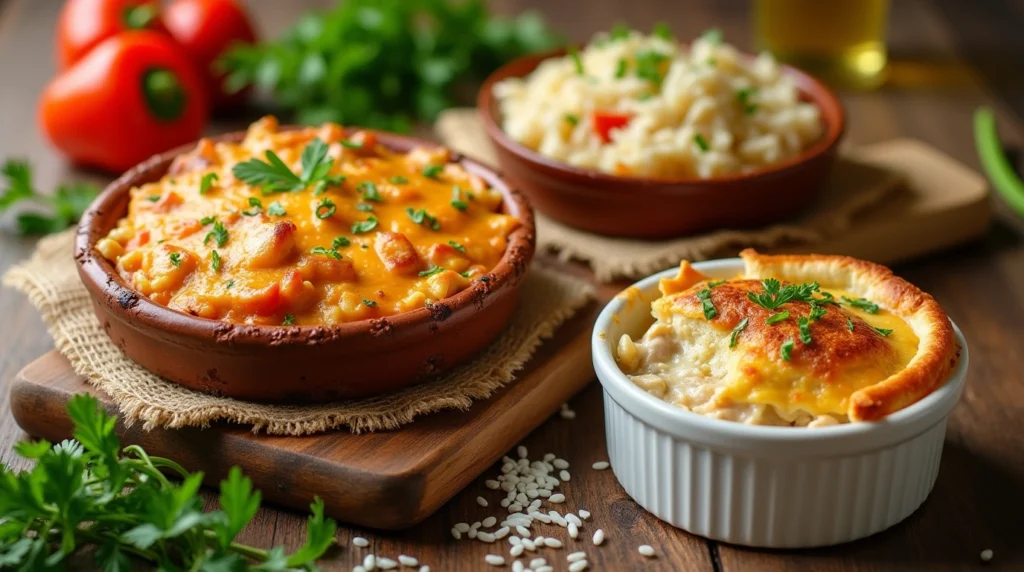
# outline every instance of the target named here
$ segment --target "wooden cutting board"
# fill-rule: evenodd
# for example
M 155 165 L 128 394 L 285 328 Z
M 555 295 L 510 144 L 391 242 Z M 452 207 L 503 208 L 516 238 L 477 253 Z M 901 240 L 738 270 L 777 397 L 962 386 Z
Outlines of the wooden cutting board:
M 425 416 L 398 430 L 359 434 L 338 431 L 303 437 L 279 437 L 253 434 L 247 427 L 218 425 L 210 429 L 157 429 L 147 432 L 138 424 L 130 428 L 118 427 L 125 444 L 140 444 L 152 455 L 172 457 L 189 470 L 204 470 L 206 483 L 216 485 L 233 465 L 240 465 L 268 501 L 304 511 L 316 494 L 325 499 L 326 513 L 342 521 L 378 529 L 401 529 L 415 524 L 439 508 L 534 429 L 594 378 L 589 344 L 592 324 L 603 302 L 593 301 L 560 327 L 518 375 L 518 379 L 487 400 L 478 401 L 467 411 L 451 410 Z M 74 393 L 88 392 L 96 395 L 112 414 L 117 410 L 107 395 L 90 386 L 72 370 L 69 361 L 53 350 L 26 366 L 12 383 L 10 398 L 12 412 L 19 425 L 28 433 L 54 442 L 70 437 L 71 425 L 64 406 Z M 605 300 L 614 291 L 606 287 L 599 296 Z
M 305 437 L 271 437 L 254 434 L 245 427 L 219 425 L 207 430 L 196 429 L 143 431 L 141 427 L 121 428 L 126 443 L 139 443 L 154 455 L 173 457 L 190 470 L 204 470 L 208 484 L 220 482 L 232 465 L 241 465 L 269 502 L 304 510 L 315 494 L 324 497 L 328 514 L 346 522 L 374 528 L 395 529 L 411 526 L 431 514 L 509 450 L 593 379 L 589 336 L 596 313 L 624 284 L 599 287 L 598 300 L 579 312 L 543 346 L 515 381 L 488 400 L 476 402 L 468 411 L 447 411 L 423 417 L 400 430 L 359 435 L 335 432 Z M 875 146 L 883 156 L 891 156 L 910 181 L 906 191 L 858 219 L 842 236 L 814 247 L 821 252 L 844 254 L 891 263 L 969 240 L 983 233 L 991 218 L 985 179 L 940 152 L 917 141 L 899 140 Z M 23 369 L 11 387 L 11 407 L 18 424 L 29 433 L 55 441 L 70 437 L 70 423 L 63 409 L 71 394 L 90 391 L 112 412 L 116 411 L 109 398 L 89 386 L 56 351 L 51 351 Z M 590 272 L 578 265 L 554 262 L 546 260 L 577 276 L 590 277 Z

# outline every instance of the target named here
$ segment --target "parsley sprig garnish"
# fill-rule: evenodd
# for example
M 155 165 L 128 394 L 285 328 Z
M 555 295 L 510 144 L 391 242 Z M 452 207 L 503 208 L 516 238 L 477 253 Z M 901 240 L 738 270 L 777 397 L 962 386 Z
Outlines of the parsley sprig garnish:
M 454 185 L 452 191 L 452 198 L 450 202 L 451 206 L 461 211 L 466 211 L 469 207 L 468 201 L 462 198 L 463 191 L 458 185 Z
M 784 286 L 775 278 L 762 279 L 763 293 L 747 292 L 748 299 L 765 309 L 774 311 L 784 304 L 794 300 L 807 302 L 818 301 L 814 298 L 814 294 L 821 288 L 817 282 L 798 284 L 788 284 Z
M 744 317 L 731 332 L 729 347 L 730 349 L 735 347 L 739 334 L 748 326 L 749 322 L 749 318 Z
M 219 174 L 210 172 L 204 175 L 203 176 L 200 182 L 200 187 L 199 191 L 201 195 L 206 194 L 212 187 L 215 182 L 219 181 Z
M 717 310 L 710 298 L 711 292 L 710 288 L 704 288 L 706 289 L 699 290 L 696 295 L 698 299 L 702 304 L 703 314 L 707 320 L 713 320 L 718 314 Z
M 218 247 L 222 247 L 229 241 L 229 234 L 221 221 L 215 221 L 212 231 L 207 234 L 204 239 L 203 244 L 207 245 L 212 238 Z
M 793 340 L 787 340 L 781 344 L 780 349 L 780 354 L 783 360 L 788 362 L 791 361 L 791 354 L 795 344 Z
M 376 228 L 378 224 L 378 220 L 375 216 L 371 215 L 364 221 L 357 221 L 352 224 L 351 231 L 355 234 L 360 234 L 369 232 Z
M 316 137 L 303 150 L 300 161 L 301 167 L 301 175 L 295 174 L 271 149 L 265 152 L 266 162 L 255 158 L 236 164 L 232 169 L 232 174 L 238 179 L 250 185 L 261 187 L 263 194 L 296 191 L 315 185 L 318 192 L 330 185 L 336 185 L 344 180 L 344 176 L 330 176 L 329 172 L 334 162 L 333 158 L 327 157 L 328 146 Z
M 190 473 L 174 460 L 150 455 L 138 444 L 122 448 L 115 422 L 94 397 L 78 393 L 66 405 L 75 436 L 54 446 L 45 441 L 23 441 L 13 448 L 19 456 L 36 462 L 32 469 L 19 471 L 0 467 L 0 518 L 4 532 L 0 539 L 2 567 L 23 570 L 45 570 L 81 567 L 109 570 L 130 570 L 137 567 L 131 556 L 163 570 L 200 570 L 216 564 L 226 570 L 268 570 L 307 569 L 333 545 L 337 524 L 324 516 L 324 503 L 317 497 L 311 505 L 304 544 L 290 555 L 281 547 L 266 550 L 236 542 L 236 538 L 260 509 L 262 496 L 237 466 L 220 482 L 219 509 L 204 512 L 204 499 L 199 493 L 203 473 Z
M 311 254 L 318 255 L 328 256 L 332 258 L 340 260 L 342 256 L 337 250 L 333 248 L 329 249 L 325 247 L 321 246 L 316 246 L 311 249 Z
M 851 306 L 862 310 L 870 314 L 877 314 L 879 310 L 878 304 L 876 304 L 864 298 L 852 299 L 842 295 L 841 300 Z
M 427 270 L 421 271 L 418 274 L 419 276 L 424 277 L 431 276 L 443 272 L 445 268 L 438 266 L 433 266 Z
M 34 186 L 31 168 L 27 162 L 12 160 L 8 160 L 3 165 L 0 172 L 5 184 L 0 190 L 0 214 L 16 203 L 28 202 L 46 206 L 46 211 L 42 212 L 38 209 L 22 212 L 17 215 L 16 220 L 17 232 L 23 235 L 41 235 L 61 231 L 78 220 L 98 193 L 100 189 L 93 184 L 83 183 L 61 184 L 52 195 L 40 193 Z
M 414 209 L 411 207 L 407 207 L 406 212 L 408 216 L 414 223 L 422 225 L 434 231 L 440 230 L 441 226 L 439 221 L 435 217 L 431 215 L 424 209 Z

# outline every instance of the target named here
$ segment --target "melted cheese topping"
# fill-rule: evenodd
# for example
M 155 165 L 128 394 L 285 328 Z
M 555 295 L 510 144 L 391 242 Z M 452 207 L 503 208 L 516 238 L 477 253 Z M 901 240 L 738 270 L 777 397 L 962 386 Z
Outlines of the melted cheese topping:
M 820 318 L 810 321 L 811 303 L 791 301 L 771 311 L 748 299 L 748 292 L 763 292 L 760 281 L 736 279 L 711 288 L 709 298 L 717 314 L 709 321 L 698 293 L 708 288 L 706 280 L 679 292 L 666 294 L 653 303 L 653 314 L 658 320 L 637 343 L 627 336 L 620 340 L 617 357 L 622 368 L 637 385 L 655 395 L 692 411 L 718 418 L 754 424 L 779 425 L 823 425 L 846 422 L 850 396 L 859 389 L 879 382 L 904 369 L 918 351 L 918 339 L 905 321 L 880 307 L 874 314 L 847 304 L 818 304 L 826 310 Z M 800 318 L 808 319 L 810 344 L 801 341 Z M 856 297 L 844 291 L 821 289 L 839 300 Z M 780 311 L 790 312 L 788 317 L 770 325 L 768 318 Z M 745 318 L 748 324 L 732 339 L 732 332 Z M 792 341 L 788 360 L 783 357 L 782 346 Z M 878 330 L 892 330 L 887 336 Z
M 251 126 L 241 144 L 200 141 L 195 150 L 176 159 L 163 179 L 132 189 L 128 213 L 96 248 L 116 265 L 121 276 L 137 290 L 159 304 L 197 316 L 238 323 L 328 325 L 410 311 L 455 294 L 495 266 L 506 249 L 508 236 L 519 224 L 518 219 L 501 213 L 502 195 L 455 162 L 446 149 L 417 149 L 402 155 L 377 144 L 373 132 L 359 132 L 346 139 L 341 127 L 334 124 L 294 131 L 278 131 L 274 118 L 265 118 Z M 267 193 L 233 177 L 232 167 L 253 158 L 266 161 L 265 151 L 272 150 L 296 174 L 302 173 L 301 153 L 315 137 L 328 144 L 327 156 L 333 160 L 329 173 L 346 179 L 319 192 L 313 186 L 295 191 Z M 415 219 L 421 209 L 427 214 L 419 223 Z

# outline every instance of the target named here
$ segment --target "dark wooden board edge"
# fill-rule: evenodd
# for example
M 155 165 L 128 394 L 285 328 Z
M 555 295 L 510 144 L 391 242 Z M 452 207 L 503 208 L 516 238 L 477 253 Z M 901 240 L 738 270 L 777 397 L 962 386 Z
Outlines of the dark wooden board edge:
M 430 438 L 449 437 L 428 455 L 419 455 L 390 472 L 365 471 L 316 454 L 316 446 L 294 451 L 274 445 L 280 440 L 326 441 L 338 435 L 341 439 L 380 438 L 384 433 L 356 435 L 340 431 L 308 437 L 272 437 L 269 446 L 245 427 L 221 424 L 209 429 L 189 428 L 144 430 L 140 423 L 127 428 L 120 421 L 117 430 L 124 444 L 139 444 L 152 455 L 173 458 L 189 470 L 204 470 L 204 483 L 215 487 L 233 465 L 241 465 L 268 502 L 303 511 L 317 494 L 326 500 L 326 513 L 345 522 L 380 529 L 402 529 L 418 523 L 437 510 L 593 379 L 590 363 L 590 331 L 599 304 L 591 303 L 556 331 L 518 375 L 519 379 L 465 411 L 448 411 L 426 416 L 410 425 Z M 23 368 L 10 386 L 10 407 L 15 420 L 28 434 L 54 441 L 70 438 L 72 428 L 64 406 L 73 394 L 86 391 L 96 396 L 112 415 L 118 410 L 107 394 L 91 386 L 71 370 L 70 363 L 54 349 Z M 492 423 L 498 415 L 515 422 L 510 424 Z M 405 428 L 386 434 L 386 440 L 390 441 Z

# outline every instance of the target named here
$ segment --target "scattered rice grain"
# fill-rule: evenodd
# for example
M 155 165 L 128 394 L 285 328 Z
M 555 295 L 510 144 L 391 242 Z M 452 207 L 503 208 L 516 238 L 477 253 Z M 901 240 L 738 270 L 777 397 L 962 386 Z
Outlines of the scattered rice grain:
M 469 531 L 470 527 L 471 526 L 467 523 L 465 522 L 455 523 L 454 528 L 460 532 L 464 533 Z
M 372 554 L 367 554 L 364 558 L 363 563 L 363 567 L 368 570 L 373 570 L 376 566 L 376 559 L 375 555 L 371 553 Z
M 605 534 L 603 529 L 598 529 L 594 534 L 592 540 L 594 545 L 600 546 L 603 542 L 605 538 Z
M 983 562 L 990 562 L 993 558 L 994 554 L 993 550 L 989 549 L 981 550 L 980 557 Z
M 352 539 L 352 544 L 357 547 L 362 548 L 369 546 L 369 542 L 366 538 L 357 536 Z
M 483 527 L 488 528 L 492 527 L 496 524 L 497 520 L 495 516 L 489 516 L 484 519 L 481 523 Z
M 451 534 L 455 540 L 460 540 L 462 536 L 460 532 L 457 528 L 453 527 L 451 530 Z
M 531 568 L 536 568 L 547 564 L 546 559 L 541 557 L 531 560 L 529 564 Z
M 592 468 L 595 470 L 604 470 L 609 468 L 610 464 L 606 461 L 599 461 L 592 464 Z
M 580 560 L 569 565 L 568 570 L 570 572 L 580 572 L 586 569 L 590 564 L 585 560 Z
M 655 552 L 654 548 L 649 545 L 642 545 L 638 547 L 638 552 L 642 555 L 646 557 L 655 557 Z
M 505 564 L 505 560 L 503 556 L 494 554 L 489 554 L 485 556 L 485 562 L 493 566 L 502 566 Z
M 516 528 L 517 533 L 521 536 L 525 538 L 529 538 L 531 534 L 529 530 L 525 527 L 521 525 L 517 525 Z
M 569 536 L 573 539 L 577 539 L 579 534 L 578 528 L 575 523 L 570 522 L 568 525 L 568 530 Z
M 555 468 L 560 469 L 569 469 L 569 463 L 565 460 L 560 458 L 556 458 L 552 463 Z
M 568 513 L 563 516 L 569 522 L 576 525 L 578 527 L 582 526 L 582 522 L 579 517 L 572 513 Z
M 477 540 L 487 543 L 491 543 L 495 541 L 495 536 L 491 533 L 481 531 L 477 533 Z
M 525 569 L 521 561 L 517 560 L 513 562 L 512 567 L 512 572 L 525 572 Z
M 549 502 L 554 503 L 561 503 L 565 501 L 565 497 L 562 493 L 557 493 L 551 495 L 548 499 Z
M 572 553 L 567 556 L 567 561 L 571 563 L 577 561 L 586 559 L 586 553 L 583 551 L 578 551 L 573 553 Z
M 545 538 L 544 542 L 547 547 L 554 548 L 562 548 L 562 543 L 560 540 L 553 538 Z
M 518 455 L 521 459 L 526 459 L 528 456 L 528 451 L 526 447 L 522 445 L 521 445 L 517 447 L 517 451 Z
M 579 517 L 584 520 L 590 519 L 591 513 L 585 509 L 580 509 L 578 512 Z
M 404 566 L 411 567 L 416 567 L 418 564 L 418 560 L 415 558 L 404 554 L 398 556 L 398 562 Z
M 561 470 L 559 474 L 559 477 L 563 482 L 570 481 L 570 473 L 566 470 Z
M 389 570 L 397 568 L 398 564 L 396 561 L 388 558 L 378 558 L 376 564 L 377 568 L 384 570 Z
M 525 549 L 522 544 L 516 544 L 511 547 L 509 552 L 510 556 L 514 558 L 519 556 L 523 553 Z
M 481 496 L 478 496 L 476 500 L 478 504 L 482 507 L 487 507 L 488 505 L 488 501 Z

